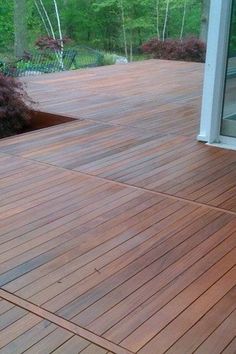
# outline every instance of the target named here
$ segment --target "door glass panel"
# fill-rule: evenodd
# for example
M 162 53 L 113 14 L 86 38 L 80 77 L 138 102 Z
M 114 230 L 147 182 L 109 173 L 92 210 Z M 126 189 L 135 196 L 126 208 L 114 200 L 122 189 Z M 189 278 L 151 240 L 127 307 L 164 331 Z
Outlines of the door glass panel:
M 224 100 L 222 121 L 221 128 L 221 135 L 229 136 L 232 137 L 236 137 L 236 0 L 232 0 L 232 10 L 230 31 L 229 44 L 226 75 L 225 82 Z

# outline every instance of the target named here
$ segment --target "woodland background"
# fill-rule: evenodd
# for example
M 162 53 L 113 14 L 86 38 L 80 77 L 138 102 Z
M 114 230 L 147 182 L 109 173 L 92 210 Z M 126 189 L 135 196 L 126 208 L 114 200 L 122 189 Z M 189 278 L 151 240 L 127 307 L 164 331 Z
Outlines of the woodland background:
M 196 37 L 206 41 L 208 17 L 210 0 L 6 0 L 0 0 L 0 59 L 14 55 L 21 56 L 23 52 L 32 50 L 35 46 L 35 42 L 41 37 L 48 35 L 45 25 L 46 18 L 42 6 L 44 7 L 52 25 L 55 37 L 60 38 L 60 27 L 63 38 L 70 38 L 70 46 L 83 44 L 99 50 L 121 54 L 134 57 L 139 56 L 140 46 L 149 39 L 156 37 L 162 40 L 169 38 L 177 38 Z M 39 8 L 43 14 L 44 22 L 40 16 Z M 55 13 L 58 8 L 58 14 Z

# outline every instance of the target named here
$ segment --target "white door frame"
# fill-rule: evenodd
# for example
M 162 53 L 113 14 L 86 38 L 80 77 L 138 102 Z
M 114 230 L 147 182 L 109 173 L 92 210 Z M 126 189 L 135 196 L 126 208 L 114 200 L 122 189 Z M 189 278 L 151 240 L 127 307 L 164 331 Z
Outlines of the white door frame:
M 205 69 L 202 106 L 200 132 L 198 136 L 198 140 L 212 144 L 213 143 L 220 143 L 220 127 L 222 115 L 225 80 L 228 46 L 230 22 L 231 14 L 232 0 L 211 0 L 208 39 L 206 60 Z

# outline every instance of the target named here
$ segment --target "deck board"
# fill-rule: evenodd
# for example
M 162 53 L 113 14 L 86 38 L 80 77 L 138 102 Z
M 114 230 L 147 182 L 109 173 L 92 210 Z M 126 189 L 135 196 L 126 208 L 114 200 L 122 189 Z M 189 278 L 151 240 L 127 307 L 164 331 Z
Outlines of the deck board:
M 4 329 L 1 329 L 0 342 L 0 353 L 4 354 L 33 353 L 43 353 L 41 354 L 50 353 L 72 353 L 76 354 L 80 352 L 86 353 L 90 353 L 91 345 L 95 353 L 106 354 L 107 350 L 95 345 L 65 329 L 59 327 L 54 324 L 26 311 L 14 305 L 11 310 L 7 311 L 3 320 L 6 325 Z M 7 306 L 9 302 L 2 300 Z
M 114 66 L 109 69 L 109 75 L 107 75 L 107 68 L 92 69 L 87 72 L 62 73 L 58 75 L 48 75 L 47 79 L 38 77 L 24 80 L 28 84 L 32 98 L 39 103 L 39 108 L 48 111 L 79 118 L 90 119 L 105 123 L 109 123 L 138 128 L 142 130 L 150 130 L 159 133 L 170 133 L 170 121 L 167 121 L 167 117 L 173 117 L 175 124 L 171 126 L 171 133 L 181 132 L 186 135 L 194 134 L 199 124 L 194 118 L 199 113 L 200 107 L 203 65 L 191 63 L 172 62 L 172 70 L 168 71 L 168 61 L 152 61 L 129 64 L 127 76 L 127 66 Z M 188 82 L 186 87 L 186 75 Z M 65 92 L 71 93 L 65 96 Z
M 97 123 L 90 122 L 88 127 L 79 122 L 69 123 L 64 137 L 63 132 L 60 133 L 60 142 L 57 143 L 46 136 L 40 142 L 36 139 L 38 132 L 19 137 L 16 144 L 12 138 L 5 142 L 0 142 L 0 151 L 9 154 L 16 154 L 21 156 L 25 159 L 30 159 L 44 163 L 43 170 L 48 164 L 68 170 L 73 170 L 101 178 L 148 190 L 182 198 L 232 211 L 236 211 L 234 192 L 236 188 L 236 174 L 235 170 L 236 158 L 235 152 L 218 149 L 197 142 L 190 137 L 166 135 L 161 136 L 150 133 L 133 130 L 127 132 L 126 128 L 121 127 L 101 126 L 97 132 Z M 61 127 L 54 130 L 55 135 Z
M 65 353 L 104 354 L 149 353 L 189 354 L 194 351 L 201 353 L 235 353 L 235 325 L 236 196 L 235 152 L 207 146 L 195 140 L 199 122 L 203 65 L 183 62 L 152 61 L 26 78 L 28 92 L 41 110 L 73 117 L 76 121 L 5 139 L 0 141 L 0 283 L 2 298 L 0 302 L 0 340 L 4 342 L 3 353 Z M 73 327 L 86 332 L 84 339 L 74 332 Z M 56 322 L 52 322 L 52 316 L 56 316 Z
M 199 347 L 199 343 L 204 343 L 210 336 L 214 335 L 215 338 L 217 334 L 214 334 L 218 327 L 222 325 L 227 318 L 232 314 L 235 308 L 235 292 L 236 290 L 234 286 L 215 306 L 212 307 L 210 311 L 174 344 L 171 349 L 167 351 L 168 354 L 185 353 L 189 353 L 195 350 Z M 207 351 L 211 352 L 215 352 L 220 349 L 215 347 L 210 350 L 208 346 Z M 224 313 L 224 316 L 221 315 Z

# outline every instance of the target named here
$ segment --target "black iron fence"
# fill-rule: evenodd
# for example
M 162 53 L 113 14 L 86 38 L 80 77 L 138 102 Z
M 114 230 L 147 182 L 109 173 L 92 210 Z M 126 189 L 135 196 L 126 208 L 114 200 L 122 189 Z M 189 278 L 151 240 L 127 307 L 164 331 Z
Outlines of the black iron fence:
M 85 46 L 78 46 L 75 48 L 67 49 L 62 52 L 53 50 L 36 51 L 31 53 L 27 53 L 21 58 L 7 62 L 0 60 L 0 72 L 7 76 L 20 77 L 24 76 L 37 75 L 48 73 L 58 72 L 60 71 L 78 69 L 90 67 L 94 67 L 103 65 L 103 54 L 97 51 Z

